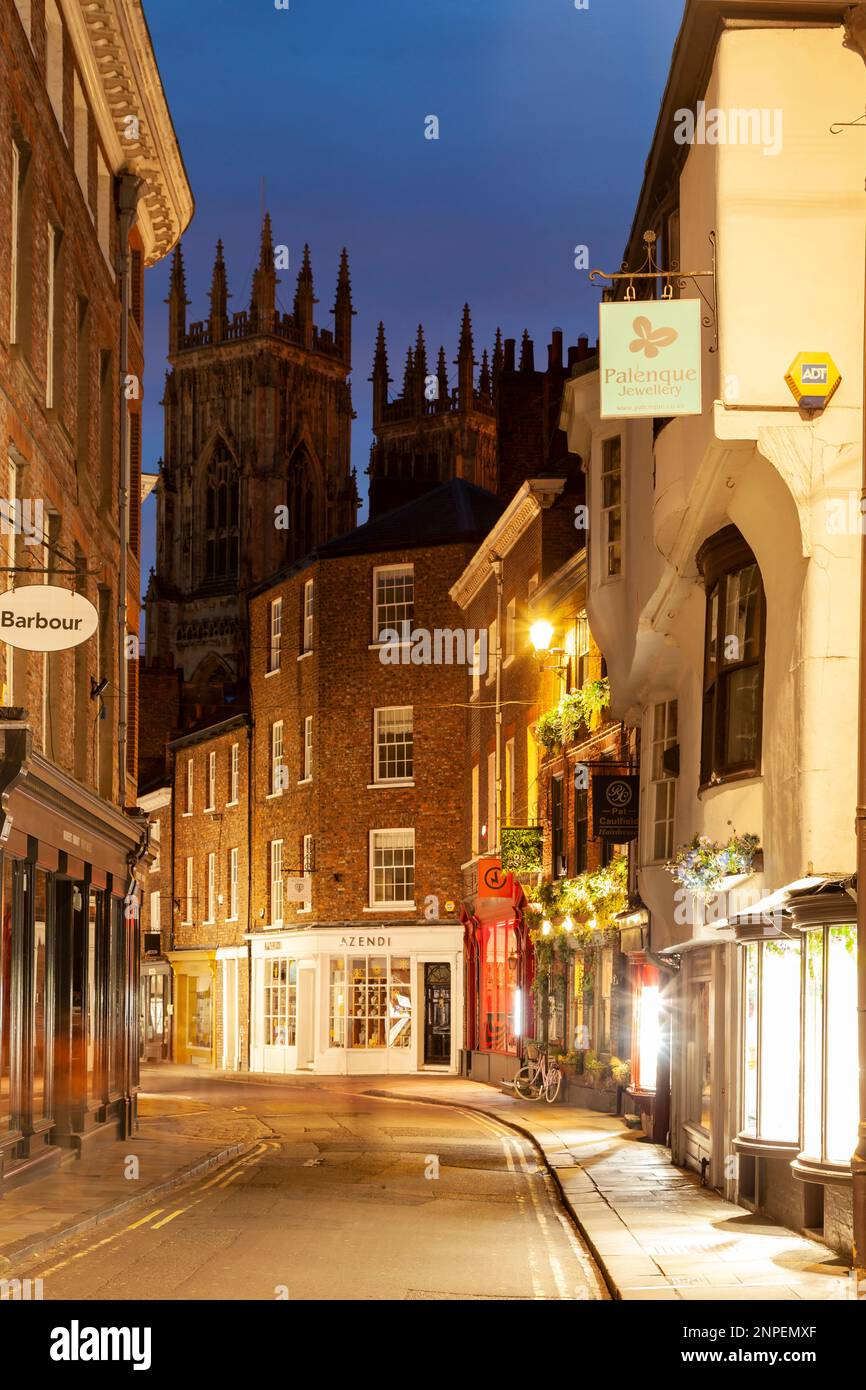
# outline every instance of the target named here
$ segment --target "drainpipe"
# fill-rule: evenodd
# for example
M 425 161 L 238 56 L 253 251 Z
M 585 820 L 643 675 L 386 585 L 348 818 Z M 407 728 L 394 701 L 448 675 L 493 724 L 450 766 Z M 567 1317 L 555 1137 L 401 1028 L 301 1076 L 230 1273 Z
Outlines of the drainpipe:
M 858 1030 L 859 1070 L 859 1118 L 857 1146 L 851 1160 L 853 1196 L 853 1264 L 857 1284 L 866 1277 L 866 534 L 861 526 L 860 559 L 860 597 L 858 758 L 856 820 Z M 866 4 L 858 4 L 847 11 L 845 17 L 845 46 L 855 49 L 866 62 Z M 866 505 L 866 399 L 864 399 L 861 468 L 861 515 Z M 864 354 L 863 369 L 866 370 L 866 300 L 864 300 Z
M 129 253 L 129 236 L 136 219 L 138 198 L 143 185 L 142 180 L 128 173 L 121 173 L 117 180 L 118 230 L 118 251 L 116 268 L 121 290 L 121 309 L 119 355 L 120 422 L 119 439 L 119 501 L 118 520 L 120 539 L 120 560 L 118 582 L 117 623 L 118 719 L 117 744 L 119 805 L 124 806 L 126 799 L 126 772 L 128 716 L 128 666 L 126 653 L 128 548 L 130 541 L 130 498 L 129 421 L 126 388 L 128 369 L 128 347 L 130 300 Z
M 502 641 L 502 599 L 503 595 L 502 562 L 501 557 L 494 555 L 490 557 L 491 568 L 496 579 L 497 590 L 496 613 L 496 650 L 494 654 L 488 653 L 488 660 L 492 656 L 496 663 L 495 692 L 495 818 L 493 845 L 501 854 L 502 800 L 502 724 L 501 683 L 502 665 L 501 661 Z

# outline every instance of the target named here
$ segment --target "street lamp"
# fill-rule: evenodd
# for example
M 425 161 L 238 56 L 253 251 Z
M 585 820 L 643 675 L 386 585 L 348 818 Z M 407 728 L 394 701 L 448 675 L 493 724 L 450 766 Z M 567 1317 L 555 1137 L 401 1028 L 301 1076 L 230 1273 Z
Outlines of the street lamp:
M 551 645 L 554 630 L 552 624 L 545 620 L 538 620 L 530 626 L 530 640 L 539 660 L 539 671 L 554 670 L 560 672 L 567 666 L 569 657 L 568 652 L 563 648 L 555 647 Z M 553 659 L 547 664 L 543 663 L 545 656 L 549 656 Z

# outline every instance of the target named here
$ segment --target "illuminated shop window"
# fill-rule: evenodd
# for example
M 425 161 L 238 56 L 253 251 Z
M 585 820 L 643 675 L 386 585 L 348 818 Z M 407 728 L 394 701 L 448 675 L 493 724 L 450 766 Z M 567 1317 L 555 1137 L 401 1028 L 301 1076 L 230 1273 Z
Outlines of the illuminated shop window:
M 347 1030 L 349 1047 L 356 1049 L 409 1048 L 411 1041 L 412 1021 L 411 972 L 409 957 L 357 956 L 349 959 L 349 979 L 346 987 L 344 958 L 333 958 L 331 964 L 331 997 L 330 1046 L 343 1046 Z
M 764 1140 L 797 1143 L 799 1134 L 800 1008 L 801 944 L 799 938 L 750 942 L 744 949 L 743 1134 Z
M 858 1060 L 856 955 L 856 927 L 852 924 L 819 927 L 805 933 L 805 1002 L 803 1080 L 804 1114 L 803 1155 L 820 1162 L 847 1164 L 855 1147 L 857 1130 Z
M 516 1039 L 521 1027 L 521 1022 L 517 1015 L 520 1005 L 517 983 L 518 950 L 516 928 L 501 922 L 484 925 L 481 936 L 481 1050 L 510 1054 L 516 1054 Z

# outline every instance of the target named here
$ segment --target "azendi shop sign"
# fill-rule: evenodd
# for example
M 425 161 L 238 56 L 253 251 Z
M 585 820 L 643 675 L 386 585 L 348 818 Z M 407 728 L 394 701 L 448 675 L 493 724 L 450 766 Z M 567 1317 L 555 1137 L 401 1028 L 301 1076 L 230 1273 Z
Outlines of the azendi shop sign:
M 600 345 L 601 417 L 607 419 L 629 417 L 665 417 L 701 413 L 701 303 L 698 299 L 633 301 L 600 304 Z
M 13 647 L 34 651 L 58 651 L 74 647 L 89 639 L 98 627 L 97 609 L 83 596 L 60 586 L 32 585 L 0 594 L 0 639 Z

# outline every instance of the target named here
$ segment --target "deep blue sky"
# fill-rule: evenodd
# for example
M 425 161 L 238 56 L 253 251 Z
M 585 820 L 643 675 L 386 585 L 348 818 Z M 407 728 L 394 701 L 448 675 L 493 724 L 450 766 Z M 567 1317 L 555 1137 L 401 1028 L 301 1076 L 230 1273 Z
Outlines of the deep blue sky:
M 353 457 L 363 498 L 371 437 L 369 377 L 377 322 L 385 320 L 394 393 L 399 392 L 406 349 L 422 321 L 431 357 L 444 341 L 449 364 L 456 354 L 462 304 L 470 302 L 478 358 L 500 324 L 506 338 L 530 329 L 540 366 L 551 328 L 562 327 L 568 344 L 583 331 L 596 340 L 598 293 L 574 267 L 574 245 L 588 245 L 591 265 L 615 269 L 621 258 L 685 0 L 590 0 L 589 10 L 576 10 L 573 0 L 290 0 L 290 10 L 277 10 L 272 0 L 143 0 L 160 68 L 196 202 L 196 214 L 184 240 L 191 322 L 205 316 L 216 239 L 225 241 L 232 310 L 248 307 L 251 275 L 258 251 L 262 179 L 277 242 L 288 246 L 292 265 L 277 293 L 289 311 L 304 241 L 310 242 L 320 325 L 329 326 L 340 250 L 349 249 L 355 309 L 353 349 Z M 147 274 L 144 469 L 152 472 L 162 453 L 162 386 L 165 367 L 168 261 Z M 145 572 L 151 562 L 155 508 L 152 499 L 144 509 Z M 438 142 L 424 139 L 424 118 L 435 113 L 441 123 Z

